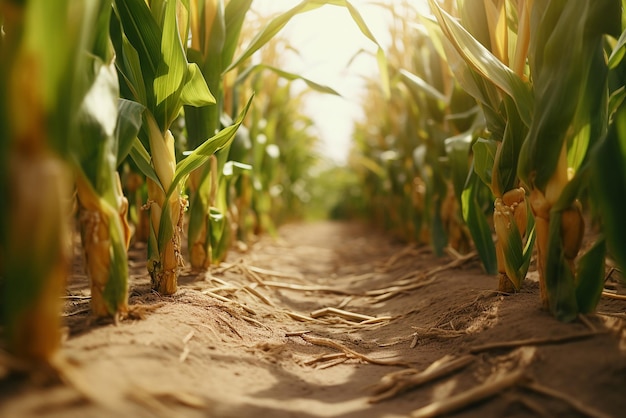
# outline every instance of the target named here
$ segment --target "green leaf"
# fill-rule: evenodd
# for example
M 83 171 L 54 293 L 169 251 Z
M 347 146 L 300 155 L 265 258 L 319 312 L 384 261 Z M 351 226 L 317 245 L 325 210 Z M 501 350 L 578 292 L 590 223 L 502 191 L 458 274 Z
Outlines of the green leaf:
M 290 81 L 297 80 L 302 80 L 312 89 L 319 92 L 340 96 L 340 94 L 335 90 L 327 86 L 321 85 L 310 80 L 302 76 L 282 70 L 272 66 L 264 64 L 258 64 L 249 67 L 238 76 L 236 83 L 241 83 L 252 74 L 258 72 L 265 70 L 271 71 L 283 78 Z
M 498 59 L 453 18 L 447 13 L 433 0 L 428 1 L 444 33 L 461 56 L 480 74 L 512 98 L 516 105 L 522 121 L 527 125 L 531 124 L 534 101 L 529 85 L 521 79 L 509 68 Z
M 518 183 L 517 170 L 520 150 L 525 139 L 528 129 L 521 119 L 515 107 L 510 98 L 505 97 L 503 101 L 504 107 L 506 111 L 506 125 L 502 141 L 496 152 L 492 174 L 492 190 L 496 196 L 501 196 L 508 191 L 516 187 Z
M 623 58 L 626 53 L 626 29 L 621 34 L 618 40 L 609 57 L 608 64 L 609 69 L 613 69 L 617 67 L 621 63 Z
M 124 34 L 122 37 L 122 52 L 117 54 L 121 56 L 121 64 L 119 59 L 116 61 L 121 74 L 125 82 L 126 87 L 130 90 L 132 97 L 125 97 L 131 99 L 146 106 L 153 102 L 152 95 L 152 85 L 147 89 L 144 79 L 143 72 L 139 56 L 135 48 L 130 43 Z M 150 100 L 148 95 L 150 93 Z
M 129 154 L 137 166 L 140 171 L 147 177 L 151 179 L 158 185 L 162 188 L 160 181 L 156 172 L 152 166 L 150 154 L 147 151 L 139 139 L 140 138 L 135 137 L 130 150 Z
M 497 145 L 496 141 L 480 138 L 479 137 L 472 147 L 474 158 L 474 170 L 479 177 L 487 186 L 491 187 L 492 181 L 492 172 L 497 151 Z
M 124 99 L 118 99 L 118 115 L 115 133 L 118 142 L 117 151 L 117 165 L 119 166 L 129 153 L 137 136 L 142 124 L 142 115 L 145 108 L 144 106 L 136 102 Z
M 113 62 L 109 66 L 98 58 L 92 55 L 91 84 L 83 99 L 78 118 L 79 135 L 72 147 L 79 164 L 84 172 L 87 179 L 92 184 L 98 195 L 102 195 L 111 176 L 115 170 L 115 166 L 109 155 L 116 153 L 114 146 L 114 134 L 118 115 L 117 110 L 118 83 L 117 75 Z
M 231 64 L 240 39 L 243 23 L 252 3 L 252 0 L 230 0 L 227 4 L 225 10 L 225 15 L 226 37 L 223 48 L 222 55 L 222 61 L 223 65 L 227 66 Z
M 410 87 L 416 87 L 430 98 L 441 101 L 443 103 L 448 103 L 449 101 L 447 97 L 442 93 L 434 87 L 421 78 L 414 74 L 410 72 L 400 68 L 399 72 L 402 77 L 403 82 Z
M 168 1 L 166 6 L 160 48 L 161 54 L 154 80 L 154 91 L 156 102 L 156 108 L 152 111 L 161 131 L 167 130 L 173 121 L 178 116 L 181 107 L 180 98 L 186 79 L 187 65 L 188 65 L 183 45 L 179 35 L 176 10 L 178 1 Z
M 590 134 L 594 138 L 602 135 L 604 120 L 607 69 L 604 53 L 603 29 L 611 30 L 620 14 L 618 9 L 606 15 L 606 8 L 616 6 L 616 1 L 588 1 L 562 2 L 536 3 L 531 22 L 531 40 L 529 52 L 529 63 L 533 79 L 533 88 L 536 100 L 533 118 L 528 135 L 521 149 L 518 174 L 530 186 L 543 191 L 554 174 L 563 144 L 567 142 L 588 123 L 592 124 Z
M 237 130 L 242 123 L 250 107 L 254 96 L 251 96 L 246 105 L 238 117 L 232 125 L 223 129 L 217 134 L 211 138 L 207 139 L 203 144 L 198 147 L 184 159 L 177 164 L 174 177 L 172 184 L 167 192 L 167 199 L 171 194 L 182 181 L 194 170 L 201 166 L 218 150 L 226 146 L 234 137 Z
M 147 80 L 154 80 L 161 57 L 161 30 L 154 19 L 150 10 L 147 4 L 144 0 L 115 0 L 114 3 L 122 24 L 124 33 L 138 54 L 139 60 L 142 64 L 141 68 L 143 73 L 143 78 Z
M 251 172 L 253 168 L 251 165 L 242 163 L 235 161 L 226 162 L 222 171 L 224 177 L 228 178 L 232 177 L 236 177 L 244 173 Z
M 515 219 L 512 212 L 508 212 L 508 224 L 511 226 L 508 231 L 507 239 L 503 240 L 500 243 L 503 253 L 505 261 L 505 270 L 507 275 L 514 285 L 516 289 L 519 289 L 526 274 L 524 267 L 525 261 L 523 243 L 521 235 L 516 226 Z
M 184 105 L 188 105 L 196 107 L 200 107 L 209 105 L 216 104 L 216 99 L 210 91 L 198 66 L 194 63 L 188 64 L 187 75 L 188 80 L 184 86 L 181 95 L 181 101 Z
M 601 297 L 604 285 L 604 275 L 606 247 L 603 237 L 595 243 L 580 259 L 578 265 L 578 281 L 576 291 L 576 296 L 579 309 L 581 313 L 590 313 L 594 311 Z
M 480 202 L 478 197 L 480 188 L 487 188 L 487 186 L 477 175 L 475 171 L 471 171 L 468 180 L 468 184 L 462 192 L 461 202 L 464 221 L 467 225 L 480 258 L 484 269 L 487 274 L 493 275 L 497 274 L 498 270 L 495 246 L 493 240 L 493 234 L 491 230 L 486 216 L 481 208 Z
M 602 222 L 602 226 L 610 255 L 614 258 L 622 270 L 626 271 L 626 224 L 626 216 L 624 216 L 624 196 L 626 196 L 626 169 L 624 165 L 626 158 L 626 106 L 621 106 L 615 116 L 615 122 L 610 128 L 606 137 L 594 150 L 591 160 L 590 189 L 591 200 L 598 209 L 598 217 Z
M 561 239 L 561 212 L 552 210 L 550 214 L 548 245 L 548 252 L 546 255 L 545 278 L 546 288 L 548 294 L 549 306 L 551 313 L 558 319 L 565 322 L 573 321 L 577 316 L 579 312 L 577 304 L 575 279 L 573 273 L 570 268 L 565 259 L 563 247 Z
M 465 133 L 445 139 L 445 143 L 446 155 L 449 161 L 452 183 L 454 187 L 455 194 L 457 201 L 461 202 L 461 194 L 468 177 L 470 152 L 472 137 L 471 133 Z

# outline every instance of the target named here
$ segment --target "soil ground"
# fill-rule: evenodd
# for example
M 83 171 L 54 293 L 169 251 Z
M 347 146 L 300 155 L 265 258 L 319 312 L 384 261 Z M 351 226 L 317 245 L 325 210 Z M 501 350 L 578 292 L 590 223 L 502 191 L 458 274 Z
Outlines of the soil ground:
M 560 323 L 540 308 L 537 282 L 527 279 L 521 292 L 510 296 L 494 292 L 496 279 L 483 273 L 475 255 L 435 257 L 427 247 L 406 246 L 360 224 L 326 222 L 288 225 L 280 229 L 278 238 L 264 237 L 245 252 L 232 252 L 227 262 L 207 273 L 183 272 L 178 293 L 167 298 L 151 292 L 145 269 L 145 248 L 133 246 L 131 295 L 134 317 L 117 323 L 93 323 L 88 314 L 89 296 L 87 277 L 77 272 L 68 286 L 65 316 L 68 332 L 61 354 L 68 360 L 63 383 L 48 384 L 7 376 L 0 380 L 0 417 L 340 417 L 345 418 L 402 417 L 431 404 L 419 413 L 437 412 L 437 405 L 451 407 L 456 396 L 469 397 L 471 404 L 448 414 L 457 417 L 620 417 L 626 409 L 626 329 L 624 325 L 626 302 L 603 298 L 597 313 L 568 324 Z M 443 374 L 436 379 L 425 379 L 434 371 Z

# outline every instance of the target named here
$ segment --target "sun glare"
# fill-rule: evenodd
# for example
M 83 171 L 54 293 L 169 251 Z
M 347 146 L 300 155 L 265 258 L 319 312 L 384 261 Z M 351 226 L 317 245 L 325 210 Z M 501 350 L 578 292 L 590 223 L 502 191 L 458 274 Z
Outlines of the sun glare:
M 364 78 L 374 78 L 378 76 L 378 66 L 375 56 L 378 47 L 362 33 L 350 15 L 346 8 L 328 5 L 315 10 L 296 16 L 286 25 L 281 34 L 297 52 L 284 57 L 286 70 L 297 74 L 334 89 L 341 94 L 341 98 L 324 94 L 310 94 L 307 98 L 304 111 L 315 121 L 320 137 L 320 153 L 331 158 L 335 163 L 344 164 L 350 147 L 353 124 L 357 120 L 362 119 L 362 107 L 359 102 L 364 87 Z M 385 50 L 391 42 L 389 27 L 393 18 L 390 8 L 411 7 L 425 7 L 425 1 L 409 2 L 402 0 L 358 1 L 351 2 L 357 9 L 376 40 Z M 299 3 L 293 0 L 255 0 L 253 7 L 262 15 L 266 16 L 285 11 Z

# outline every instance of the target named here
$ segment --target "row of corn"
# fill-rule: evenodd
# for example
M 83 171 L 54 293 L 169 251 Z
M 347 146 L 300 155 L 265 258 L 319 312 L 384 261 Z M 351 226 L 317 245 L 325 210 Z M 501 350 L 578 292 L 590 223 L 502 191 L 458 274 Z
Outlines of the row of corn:
M 304 93 L 294 94 L 291 81 L 303 80 L 311 90 L 334 95 L 336 91 L 280 69 L 282 53 L 291 47 L 273 39 L 294 15 L 329 5 L 348 9 L 363 32 L 370 33 L 356 10 L 348 0 L 306 0 L 269 19 L 261 20 L 252 7 L 253 0 L 0 0 L 0 263 L 0 339 L 11 356 L 36 363 L 51 363 L 60 344 L 60 301 L 71 266 L 73 219 L 79 227 L 87 274 L 91 284 L 91 309 L 94 317 L 123 317 L 128 311 L 128 250 L 131 240 L 147 242 L 147 267 L 153 289 L 164 295 L 174 294 L 183 263 L 201 271 L 223 260 L 236 239 L 245 242 L 252 234 L 273 230 L 275 223 L 301 212 L 310 198 L 306 185 L 316 161 L 311 121 L 300 113 Z
M 387 54 L 392 95 L 386 96 L 381 89 L 372 88 L 364 105 L 367 123 L 357 124 L 350 166 L 359 173 L 362 186 L 357 209 L 406 240 L 430 244 L 438 254 L 449 246 L 463 253 L 474 247 L 479 254 L 486 272 L 499 276 L 499 291 L 511 292 L 520 288 L 534 259 L 538 270 L 542 305 L 565 322 L 595 309 L 603 290 L 606 264 L 626 268 L 626 226 L 620 212 L 626 185 L 625 76 L 624 49 L 624 2 L 617 0 L 443 0 L 428 0 L 429 11 L 418 10 L 412 1 L 394 9 L 393 43 Z

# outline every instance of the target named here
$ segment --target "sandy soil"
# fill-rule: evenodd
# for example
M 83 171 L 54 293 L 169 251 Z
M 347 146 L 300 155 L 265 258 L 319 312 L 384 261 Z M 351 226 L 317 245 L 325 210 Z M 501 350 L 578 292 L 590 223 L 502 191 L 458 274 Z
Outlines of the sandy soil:
M 359 224 L 325 222 L 284 226 L 276 239 L 265 237 L 244 253 L 233 253 L 226 264 L 201 275 L 188 271 L 180 278 L 180 291 L 172 297 L 162 297 L 150 291 L 143 264 L 145 248 L 133 247 L 131 299 L 136 315 L 118 324 L 94 324 L 88 316 L 88 288 L 85 276 L 77 273 L 69 284 L 65 316 L 69 334 L 61 352 L 69 361 L 63 384 L 46 384 L 13 376 L 0 379 L 0 417 L 379 417 L 424 416 L 467 396 L 471 403 L 450 414 L 456 417 L 619 417 L 626 411 L 626 333 L 624 325 L 626 302 L 603 299 L 597 314 L 570 324 L 560 323 L 539 309 L 538 284 L 528 279 L 519 294 L 506 295 L 495 293 L 496 279 L 483 274 L 476 257 L 436 257 L 425 247 L 405 246 Z

